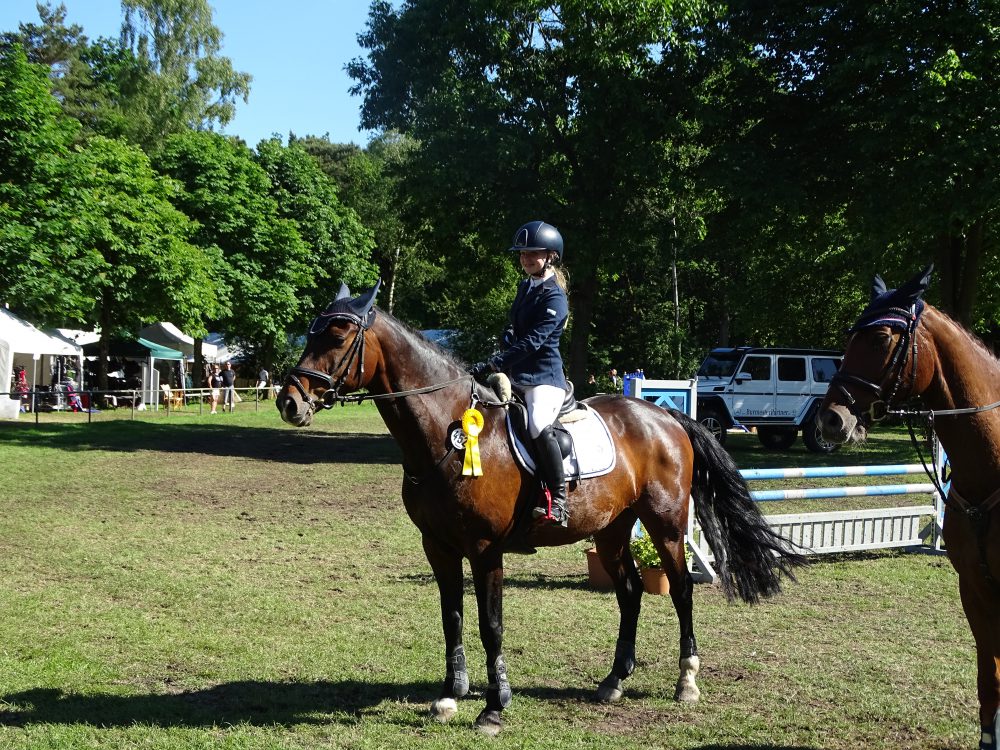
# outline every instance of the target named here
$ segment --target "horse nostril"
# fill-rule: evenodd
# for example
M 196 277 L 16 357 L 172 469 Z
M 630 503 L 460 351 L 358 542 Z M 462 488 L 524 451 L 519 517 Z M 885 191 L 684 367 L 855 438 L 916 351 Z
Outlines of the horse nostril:
M 831 409 L 827 409 L 820 413 L 820 423 L 822 428 L 828 433 L 835 433 L 843 429 L 843 421 L 840 415 Z

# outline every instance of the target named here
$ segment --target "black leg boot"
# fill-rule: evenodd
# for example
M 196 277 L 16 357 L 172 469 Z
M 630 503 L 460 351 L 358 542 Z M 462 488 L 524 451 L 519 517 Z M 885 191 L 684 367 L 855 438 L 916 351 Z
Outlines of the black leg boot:
M 563 527 L 567 527 L 569 515 L 566 506 L 566 488 L 562 454 L 552 427 L 548 425 L 535 440 L 536 454 L 538 465 L 539 473 L 551 495 L 551 508 L 552 520 Z M 535 508 L 533 514 L 537 517 L 546 517 L 548 509 L 540 508 Z

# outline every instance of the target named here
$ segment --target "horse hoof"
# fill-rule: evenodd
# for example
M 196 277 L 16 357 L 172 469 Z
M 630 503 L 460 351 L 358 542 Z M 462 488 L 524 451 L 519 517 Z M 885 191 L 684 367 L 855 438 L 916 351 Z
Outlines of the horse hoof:
M 603 703 L 611 703 L 618 702 L 623 696 L 623 691 L 621 686 L 621 682 L 617 677 L 610 676 L 599 684 L 596 693 L 596 701 Z
M 441 698 L 436 700 L 431 704 L 430 711 L 432 718 L 441 723 L 446 723 L 456 715 L 458 707 L 454 698 Z
M 675 694 L 675 700 L 679 702 L 694 703 L 699 701 L 700 695 L 700 690 L 693 681 L 678 681 Z
M 500 712 L 492 709 L 484 709 L 477 718 L 474 724 L 475 729 L 486 736 L 493 737 L 497 736 L 501 732 L 502 726 Z

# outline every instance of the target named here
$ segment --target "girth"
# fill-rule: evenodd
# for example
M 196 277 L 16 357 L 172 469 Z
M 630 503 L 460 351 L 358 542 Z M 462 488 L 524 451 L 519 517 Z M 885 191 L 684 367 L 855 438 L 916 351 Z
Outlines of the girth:
M 949 491 L 946 502 L 956 509 L 962 512 L 968 519 L 975 534 L 980 558 L 980 568 L 985 579 L 996 593 L 1000 593 L 1000 583 L 994 577 L 989 568 L 987 556 L 987 534 L 989 527 L 991 511 L 1000 503 L 1000 489 L 995 490 L 985 501 L 977 505 L 971 504 L 958 493 L 953 486 Z

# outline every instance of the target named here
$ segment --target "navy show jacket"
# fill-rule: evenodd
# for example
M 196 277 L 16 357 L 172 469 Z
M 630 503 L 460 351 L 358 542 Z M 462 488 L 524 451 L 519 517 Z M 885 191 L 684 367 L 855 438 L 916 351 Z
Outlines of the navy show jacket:
M 563 370 L 563 364 L 559 348 L 560 338 L 568 318 L 568 299 L 553 275 L 532 289 L 528 278 L 521 282 L 509 314 L 510 324 L 504 338 L 505 350 L 491 359 L 491 365 L 507 374 L 515 385 L 528 386 L 547 384 L 568 390 Z

